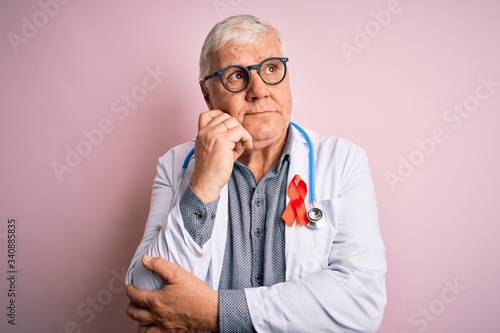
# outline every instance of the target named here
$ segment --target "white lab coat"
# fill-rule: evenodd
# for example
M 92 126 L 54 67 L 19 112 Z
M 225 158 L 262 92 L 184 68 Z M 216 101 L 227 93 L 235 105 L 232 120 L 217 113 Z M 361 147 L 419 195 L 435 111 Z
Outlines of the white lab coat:
M 386 301 L 385 278 L 386 266 L 384 245 L 380 234 L 376 201 L 367 156 L 361 148 L 344 139 L 332 137 L 323 137 L 311 131 L 307 131 L 314 146 L 317 206 L 327 215 L 327 226 L 315 231 L 297 225 L 285 229 L 286 282 L 267 287 L 245 289 L 248 306 L 254 328 L 259 332 L 372 332 L 377 330 L 381 322 Z M 163 283 L 143 267 L 140 259 L 147 251 L 150 255 L 163 257 L 180 265 L 203 280 L 214 289 L 218 289 L 226 241 L 228 210 L 228 195 L 227 186 L 221 191 L 212 237 L 200 248 L 185 230 L 178 203 L 189 182 L 195 161 L 191 162 L 183 179 L 175 205 L 170 212 L 173 194 L 178 184 L 182 163 L 193 145 L 191 141 L 174 148 L 159 159 L 158 172 L 154 182 L 150 212 L 144 236 L 135 254 L 127 275 L 127 283 L 133 282 L 138 288 L 159 289 Z M 307 142 L 293 126 L 288 184 L 297 173 L 309 185 L 309 163 Z M 309 190 L 305 204 L 310 207 Z

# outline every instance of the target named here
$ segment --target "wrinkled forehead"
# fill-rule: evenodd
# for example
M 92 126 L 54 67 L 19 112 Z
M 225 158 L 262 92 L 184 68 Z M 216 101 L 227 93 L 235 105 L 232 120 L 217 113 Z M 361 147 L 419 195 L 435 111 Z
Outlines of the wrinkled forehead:
M 270 57 L 285 56 L 281 47 L 279 39 L 273 34 L 260 34 L 260 38 L 256 39 L 251 42 L 244 42 L 232 39 L 224 43 L 218 50 L 213 53 L 210 66 L 212 71 L 218 70 L 231 65 L 242 65 L 247 66 L 259 63 L 265 59 Z

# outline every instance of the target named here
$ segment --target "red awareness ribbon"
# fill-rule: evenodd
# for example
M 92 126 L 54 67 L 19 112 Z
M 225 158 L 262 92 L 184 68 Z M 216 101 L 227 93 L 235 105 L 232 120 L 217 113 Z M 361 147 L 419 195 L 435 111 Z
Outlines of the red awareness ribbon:
M 306 184 L 299 175 L 295 175 L 292 180 L 288 188 L 288 196 L 290 200 L 282 216 L 282 218 L 290 228 L 296 219 L 299 226 L 305 226 L 309 221 L 307 217 L 307 214 L 304 200 L 307 193 L 307 186 Z

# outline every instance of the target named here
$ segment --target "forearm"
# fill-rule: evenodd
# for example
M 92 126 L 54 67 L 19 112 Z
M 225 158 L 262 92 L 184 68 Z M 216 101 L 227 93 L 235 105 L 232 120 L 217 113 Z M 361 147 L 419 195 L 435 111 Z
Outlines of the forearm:
M 166 215 L 157 215 L 153 216 L 150 216 L 146 225 L 145 232 L 138 247 L 137 248 L 131 261 L 126 276 L 126 283 L 129 284 L 137 282 L 139 277 L 143 275 L 143 271 L 141 268 L 136 271 L 137 265 L 142 266 L 141 260 L 144 255 L 148 254 L 148 250 L 150 246 L 154 240 L 157 236 L 160 229 L 156 226 L 160 224 L 166 219 Z M 151 275 L 150 273 L 145 275 Z M 152 285 L 151 287 L 146 289 L 151 289 Z
M 139 248 L 143 250 L 138 256 L 136 253 L 136 260 L 132 275 L 134 284 L 142 289 L 158 289 L 164 284 L 157 276 L 145 269 L 142 265 L 140 260 L 145 253 L 154 257 L 162 257 L 179 265 L 204 280 L 206 280 L 209 268 L 210 258 L 209 243 L 203 248 L 204 244 L 210 239 L 212 232 L 217 202 L 214 202 L 205 204 L 199 200 L 188 186 L 180 201 L 179 205 L 174 207 L 167 217 L 163 218 L 166 220 L 158 230 L 155 236 L 150 240 L 143 240 Z M 143 243 L 149 244 L 144 248 Z
M 335 332 L 375 332 L 380 325 L 386 300 L 382 269 L 374 278 L 367 274 L 361 277 L 346 271 L 337 271 L 326 269 L 301 279 L 296 278 L 269 287 L 246 289 L 245 291 L 253 325 L 257 331 L 276 332 L 288 331 L 292 327 L 294 331 Z

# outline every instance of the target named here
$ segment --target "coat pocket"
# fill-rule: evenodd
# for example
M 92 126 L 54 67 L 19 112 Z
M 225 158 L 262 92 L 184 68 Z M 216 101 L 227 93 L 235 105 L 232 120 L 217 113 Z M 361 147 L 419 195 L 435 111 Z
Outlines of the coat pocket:
M 328 265 L 329 257 L 338 229 L 338 219 L 342 206 L 343 198 L 339 197 L 331 199 L 318 201 L 315 206 L 321 210 L 326 221 L 325 225 L 321 229 L 312 230 L 306 227 L 299 227 L 295 224 L 292 228 L 287 228 L 286 233 L 287 278 L 297 277 L 302 278 L 312 273 L 325 269 Z

